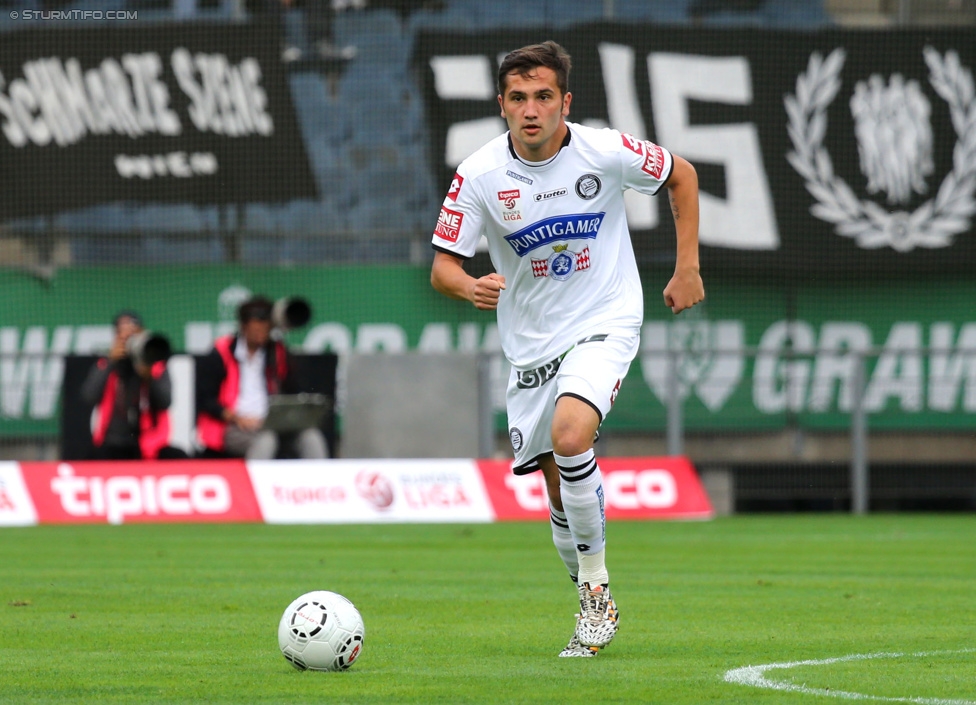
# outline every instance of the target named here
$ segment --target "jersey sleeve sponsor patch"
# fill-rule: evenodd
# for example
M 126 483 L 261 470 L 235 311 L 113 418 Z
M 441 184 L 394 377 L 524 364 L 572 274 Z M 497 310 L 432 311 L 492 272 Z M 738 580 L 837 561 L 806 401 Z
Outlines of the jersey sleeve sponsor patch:
M 638 155 L 644 157 L 644 161 L 640 169 L 656 179 L 660 179 L 663 172 L 665 159 L 662 148 L 656 144 L 648 140 L 640 140 L 629 134 L 625 133 L 621 133 L 622 144 L 628 149 Z
M 434 234 L 438 237 L 452 243 L 456 243 L 458 239 L 459 233 L 463 219 L 463 213 L 452 210 L 442 206 L 435 229 Z
M 645 142 L 646 148 L 646 155 L 644 163 L 641 167 L 643 171 L 656 179 L 660 179 L 662 175 L 665 160 L 663 150 L 660 146 L 650 142 Z

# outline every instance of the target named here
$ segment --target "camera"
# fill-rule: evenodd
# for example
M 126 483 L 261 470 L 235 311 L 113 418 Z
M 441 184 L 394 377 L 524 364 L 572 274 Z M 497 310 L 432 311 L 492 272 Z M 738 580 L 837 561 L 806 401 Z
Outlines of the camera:
M 171 345 L 165 336 L 148 330 L 144 330 L 130 336 L 126 341 L 126 351 L 133 363 L 150 367 L 158 362 L 168 360 L 172 353 Z
M 284 297 L 275 302 L 272 309 L 271 320 L 274 327 L 286 331 L 303 327 L 310 321 L 312 313 L 311 306 L 305 299 L 298 297 Z

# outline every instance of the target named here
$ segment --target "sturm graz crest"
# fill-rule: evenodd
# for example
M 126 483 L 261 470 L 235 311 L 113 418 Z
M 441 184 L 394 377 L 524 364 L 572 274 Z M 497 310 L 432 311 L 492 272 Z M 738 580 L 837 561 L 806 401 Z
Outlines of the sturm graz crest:
M 512 427 L 510 430 L 510 438 L 513 450 L 518 451 L 522 448 L 523 438 L 521 431 L 516 427 Z
M 960 63 L 957 52 L 950 50 L 944 56 L 930 46 L 922 51 L 930 71 L 929 82 L 937 94 L 947 103 L 957 140 L 953 155 L 953 169 L 942 182 L 936 194 L 912 212 L 886 208 L 872 201 L 859 199 L 845 181 L 834 173 L 831 158 L 823 144 L 827 128 L 827 111 L 841 87 L 840 74 L 847 56 L 842 48 L 835 49 L 825 60 L 818 52 L 811 54 L 806 72 L 797 77 L 796 94 L 785 97 L 789 135 L 795 151 L 787 153 L 787 159 L 805 181 L 808 192 L 816 199 L 810 213 L 833 225 L 838 235 L 854 238 L 857 245 L 866 249 L 889 247 L 902 253 L 919 248 L 939 248 L 951 245 L 955 235 L 967 231 L 976 208 L 976 92 L 971 71 Z M 904 204 L 914 195 L 927 193 L 925 177 L 932 174 L 932 143 L 929 105 L 916 81 L 907 82 L 896 73 L 887 84 L 880 75 L 858 83 L 850 103 L 858 139 L 860 162 L 870 194 L 885 192 L 888 204 Z
M 576 181 L 575 190 L 578 196 L 584 200 L 590 200 L 596 197 L 599 193 L 602 187 L 602 183 L 599 177 L 594 174 L 585 174 Z
M 683 401 L 694 391 L 703 404 L 712 412 L 720 411 L 740 383 L 744 368 L 743 352 L 745 333 L 741 321 L 712 321 L 700 320 L 644 323 L 641 336 L 641 368 L 644 379 L 650 389 L 662 402 L 667 403 L 671 392 L 675 364 L 678 396 Z

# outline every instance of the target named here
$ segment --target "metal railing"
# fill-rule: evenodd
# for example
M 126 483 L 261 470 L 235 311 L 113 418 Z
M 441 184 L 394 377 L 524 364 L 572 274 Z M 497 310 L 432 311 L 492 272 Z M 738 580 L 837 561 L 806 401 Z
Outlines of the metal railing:
M 845 381 L 850 391 L 850 409 L 843 412 L 847 419 L 849 483 L 851 512 L 857 514 L 866 514 L 871 504 L 871 417 L 874 411 L 867 402 L 869 387 L 869 370 L 877 365 L 883 355 L 895 354 L 908 356 L 921 362 L 922 378 L 908 379 L 922 390 L 933 384 L 932 359 L 937 356 L 948 367 L 947 361 L 955 361 L 954 385 L 950 379 L 951 397 L 966 397 L 965 386 L 976 390 L 976 349 L 966 348 L 951 349 L 927 347 L 892 351 L 874 347 L 857 350 L 810 350 L 801 352 L 794 350 L 768 350 L 757 348 L 728 349 L 705 351 L 670 350 L 656 353 L 666 358 L 667 398 L 662 400 L 666 410 L 666 446 L 668 455 L 685 455 L 689 431 L 686 417 L 685 402 L 681 392 L 683 360 L 690 355 L 698 357 L 718 354 L 752 359 L 754 373 L 756 361 L 764 356 L 774 355 L 787 365 L 808 360 L 813 367 L 818 354 L 845 358 L 844 365 L 849 373 Z M 976 429 L 976 410 L 971 401 L 960 400 L 955 411 L 947 411 L 945 401 L 937 411 L 947 418 L 963 419 L 963 424 L 954 424 L 960 437 L 971 440 Z M 905 414 L 904 420 L 895 432 L 908 436 L 924 434 L 926 430 L 933 435 L 945 436 L 944 430 L 915 428 L 909 415 Z M 946 456 L 941 461 L 965 464 L 976 463 L 976 441 L 952 457 Z M 801 398 L 810 392 L 808 388 L 797 392 L 785 391 L 788 397 Z M 784 374 L 784 388 L 797 383 L 795 376 Z M 926 461 L 905 457 L 901 461 L 923 465 Z M 934 394 L 930 391 L 922 397 L 930 400 Z

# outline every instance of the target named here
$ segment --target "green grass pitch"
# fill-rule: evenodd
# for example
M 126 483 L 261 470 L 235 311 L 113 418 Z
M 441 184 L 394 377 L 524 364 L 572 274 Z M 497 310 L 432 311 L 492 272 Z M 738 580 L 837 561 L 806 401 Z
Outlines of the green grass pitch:
M 0 703 L 832 703 L 839 691 L 864 700 L 949 705 L 976 703 L 976 521 L 973 515 L 798 516 L 736 516 L 708 522 L 609 522 L 609 566 L 622 624 L 613 644 L 594 659 L 556 659 L 573 630 L 576 593 L 553 549 L 547 524 L 281 526 L 205 525 L 50 526 L 0 529 Z M 331 589 L 352 598 L 364 616 L 368 632 L 362 657 L 344 673 L 297 672 L 279 655 L 275 628 L 289 601 L 312 589 Z M 775 690 L 725 681 L 730 669 L 780 663 L 795 666 L 765 672 L 765 678 L 795 689 Z M 841 656 L 886 654 L 822 663 Z

